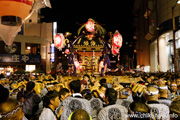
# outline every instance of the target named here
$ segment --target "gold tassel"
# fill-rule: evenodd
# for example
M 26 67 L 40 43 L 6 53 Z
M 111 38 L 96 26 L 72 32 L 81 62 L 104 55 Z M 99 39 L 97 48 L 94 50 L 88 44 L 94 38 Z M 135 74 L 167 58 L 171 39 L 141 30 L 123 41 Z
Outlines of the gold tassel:
M 79 45 L 82 39 L 81 37 L 78 41 L 78 43 Z

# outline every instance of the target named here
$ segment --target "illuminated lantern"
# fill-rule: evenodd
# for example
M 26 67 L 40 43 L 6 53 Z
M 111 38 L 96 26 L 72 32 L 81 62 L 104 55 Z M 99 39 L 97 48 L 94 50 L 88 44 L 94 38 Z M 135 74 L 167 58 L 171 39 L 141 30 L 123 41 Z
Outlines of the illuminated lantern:
M 89 18 L 85 26 L 85 27 L 88 32 L 93 32 L 95 29 L 95 25 L 94 21 L 90 18 L 90 20 Z
M 10 45 L 13 43 L 14 39 L 15 38 L 17 34 L 21 29 L 20 29 L 24 21 L 31 16 L 34 11 L 36 11 L 41 8 L 46 6 L 50 7 L 50 3 L 49 0 L 0 0 L 0 37 L 2 38 L 6 45 Z
M 31 8 L 32 10 L 32 6 L 34 2 L 34 0 L 0 0 L 0 14 L 1 18 L 3 16 L 15 16 L 20 17 L 23 21 L 30 13 Z
M 113 45 L 117 47 L 120 47 L 121 49 L 122 43 L 122 37 L 118 31 L 117 29 L 113 37 Z
M 112 46 L 112 53 L 114 54 L 118 54 L 119 52 L 119 50 L 122 46 L 122 42 L 123 40 L 121 34 L 117 31 L 119 30 L 116 30 L 114 36 L 113 35 Z
M 62 50 L 62 49 L 65 45 L 65 38 L 63 34 L 61 33 L 57 33 L 59 34 L 55 35 L 54 42 L 55 47 L 60 50 Z

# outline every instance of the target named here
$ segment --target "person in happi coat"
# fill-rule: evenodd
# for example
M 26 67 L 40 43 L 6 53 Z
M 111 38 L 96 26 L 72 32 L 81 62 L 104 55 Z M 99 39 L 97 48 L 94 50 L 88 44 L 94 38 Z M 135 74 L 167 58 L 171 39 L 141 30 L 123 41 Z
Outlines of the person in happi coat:
M 112 88 L 108 88 L 106 91 L 105 98 L 106 106 L 99 112 L 98 117 L 99 120 L 127 120 L 128 118 L 128 111 L 124 106 L 116 104 L 117 96 L 117 91 L 116 91 Z
M 164 85 L 159 85 L 159 97 L 161 98 L 158 99 L 159 103 L 164 104 L 168 106 L 172 105 L 171 104 L 171 100 L 166 99 L 168 98 L 168 86 Z
M 170 119 L 169 112 L 169 107 L 167 105 L 161 104 L 158 102 L 158 96 L 159 90 L 156 88 L 151 86 L 147 88 L 147 89 L 145 97 L 146 96 L 147 103 L 150 108 L 151 108 L 154 115 L 156 119 L 157 120 L 168 120 Z

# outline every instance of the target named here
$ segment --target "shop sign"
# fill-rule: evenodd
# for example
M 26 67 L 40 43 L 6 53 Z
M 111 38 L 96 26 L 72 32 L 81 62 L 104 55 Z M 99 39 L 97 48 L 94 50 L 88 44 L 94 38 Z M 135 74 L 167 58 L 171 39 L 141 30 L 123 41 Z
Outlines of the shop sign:
M 55 46 L 53 42 L 51 45 L 51 62 L 54 62 L 55 60 Z
M 39 55 L 30 55 L 18 54 L 20 55 L 16 54 L 0 54 L 0 62 L 3 63 L 1 62 L 6 63 L 41 63 L 41 56 Z

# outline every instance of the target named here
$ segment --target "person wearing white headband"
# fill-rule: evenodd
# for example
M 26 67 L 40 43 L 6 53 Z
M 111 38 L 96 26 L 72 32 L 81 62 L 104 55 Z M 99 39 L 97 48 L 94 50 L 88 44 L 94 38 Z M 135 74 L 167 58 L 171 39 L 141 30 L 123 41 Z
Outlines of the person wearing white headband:
M 167 81 L 163 78 L 160 78 L 158 82 L 158 85 L 165 85 Z
M 159 95 L 160 97 L 158 101 L 162 104 L 164 104 L 168 106 L 172 105 L 171 104 L 171 100 L 166 99 L 168 98 L 168 87 L 165 85 L 159 85 Z
M 22 104 L 20 103 L 16 100 L 15 100 L 9 99 L 11 100 L 8 100 L 0 104 L 0 120 L 28 120 L 24 115 L 24 113 L 22 111 Z
M 46 86 L 47 90 L 49 91 L 53 91 L 55 89 L 53 84 L 52 83 L 48 83 Z
M 151 87 L 148 87 L 146 93 L 145 91 L 146 95 L 145 95 L 146 97 L 148 106 L 152 109 L 153 114 L 156 119 L 157 120 L 168 120 L 170 119 L 169 114 L 169 107 L 167 105 L 161 104 L 158 102 L 159 92 L 159 90 L 157 88 L 153 87 L 149 86 Z
M 177 88 L 177 83 L 176 82 L 172 82 L 170 85 L 170 91 L 168 95 L 168 99 L 171 100 L 172 100 L 178 97 L 176 96 L 179 96 L 180 94 L 180 92 Z

